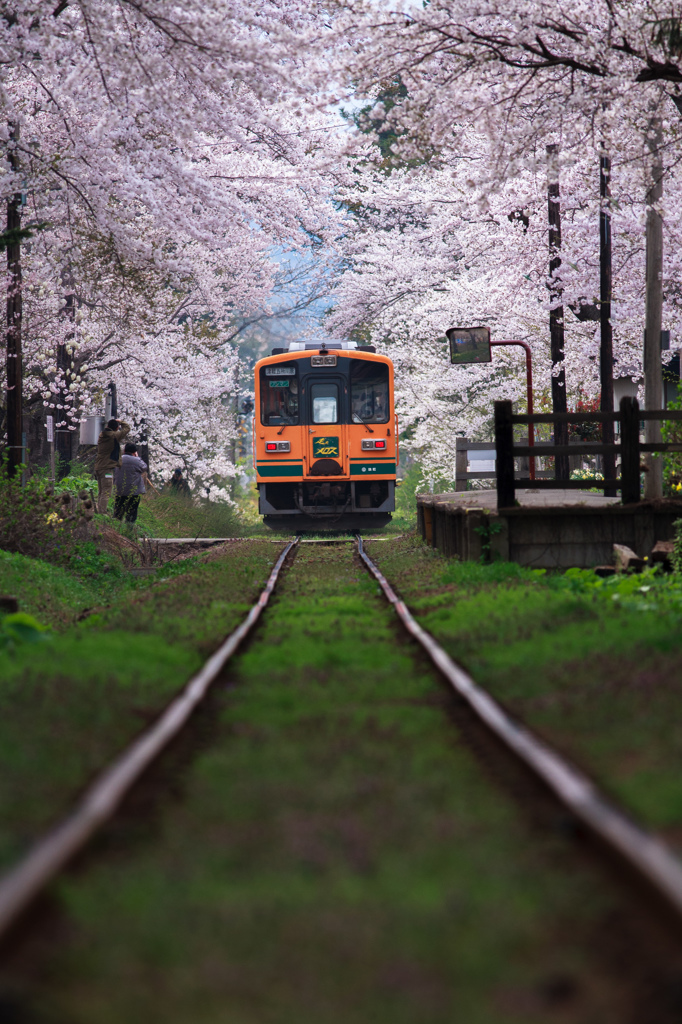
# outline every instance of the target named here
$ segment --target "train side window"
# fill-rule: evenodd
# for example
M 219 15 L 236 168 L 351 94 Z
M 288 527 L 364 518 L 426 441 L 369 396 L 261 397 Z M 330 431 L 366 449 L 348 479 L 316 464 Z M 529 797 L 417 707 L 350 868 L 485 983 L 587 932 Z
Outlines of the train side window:
M 352 359 L 350 363 L 351 399 L 352 422 L 387 423 L 389 419 L 389 370 L 386 364 L 372 362 L 368 360 Z
M 339 389 L 336 383 L 318 383 L 311 386 L 312 417 L 312 422 L 316 424 L 332 424 L 338 422 L 339 396 Z
M 295 425 L 299 423 L 299 403 L 298 380 L 295 375 L 284 376 L 281 372 L 276 376 L 268 374 L 269 367 L 261 368 L 260 385 L 261 424 L 266 425 Z

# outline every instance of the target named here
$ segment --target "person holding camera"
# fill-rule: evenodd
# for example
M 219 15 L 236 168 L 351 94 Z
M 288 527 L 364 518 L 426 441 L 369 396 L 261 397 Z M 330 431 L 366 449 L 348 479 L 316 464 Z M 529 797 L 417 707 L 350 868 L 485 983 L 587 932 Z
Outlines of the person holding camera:
M 111 418 L 99 435 L 97 446 L 97 454 L 94 469 L 98 487 L 97 510 L 100 514 L 106 514 L 113 487 L 113 475 L 115 470 L 121 466 L 121 447 L 120 442 L 130 433 L 130 426 L 125 422 Z
M 146 493 L 146 483 L 150 483 L 147 478 L 147 464 L 138 455 L 135 443 L 126 443 L 120 466 L 114 470 L 114 482 L 116 491 L 114 513 L 114 517 L 119 520 L 123 520 L 124 516 L 127 523 L 134 524 L 137 518 L 138 509 L 142 494 Z

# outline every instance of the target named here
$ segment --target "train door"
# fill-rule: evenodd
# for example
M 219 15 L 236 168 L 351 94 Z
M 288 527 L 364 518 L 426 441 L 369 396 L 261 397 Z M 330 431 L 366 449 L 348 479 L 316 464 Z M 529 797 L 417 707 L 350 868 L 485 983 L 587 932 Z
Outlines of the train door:
M 303 429 L 308 432 L 303 445 L 307 455 L 308 471 L 310 475 L 328 477 L 348 475 L 349 458 L 346 420 L 347 392 L 347 382 L 342 376 L 341 375 L 310 376 L 306 382 L 307 400 L 307 424 Z

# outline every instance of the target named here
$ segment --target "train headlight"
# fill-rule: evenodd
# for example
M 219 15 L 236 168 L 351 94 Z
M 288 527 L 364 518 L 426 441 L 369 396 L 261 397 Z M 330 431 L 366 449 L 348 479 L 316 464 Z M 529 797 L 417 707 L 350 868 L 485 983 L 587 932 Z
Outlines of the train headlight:
M 374 445 L 375 449 L 385 449 L 386 447 L 386 441 L 384 440 L 375 440 Z
M 265 448 L 266 452 L 290 452 L 291 448 L 291 445 L 289 441 L 281 441 L 277 442 L 266 442 Z
M 386 440 L 362 439 L 361 446 L 362 450 L 386 449 Z

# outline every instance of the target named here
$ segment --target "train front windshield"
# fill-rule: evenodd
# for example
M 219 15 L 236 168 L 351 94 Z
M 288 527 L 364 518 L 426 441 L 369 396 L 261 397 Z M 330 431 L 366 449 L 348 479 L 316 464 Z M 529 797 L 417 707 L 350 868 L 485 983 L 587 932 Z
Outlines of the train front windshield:
M 352 421 L 356 423 L 387 423 L 389 419 L 389 370 L 386 364 L 372 362 L 368 360 L 351 360 L 350 371 Z
M 285 425 L 295 425 L 299 423 L 299 393 L 297 372 L 295 364 L 285 365 L 281 365 L 261 368 L 260 375 L 260 387 L 261 423 L 266 426 Z

